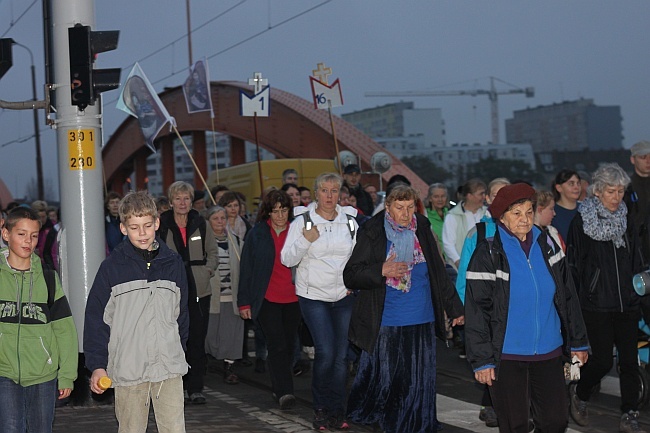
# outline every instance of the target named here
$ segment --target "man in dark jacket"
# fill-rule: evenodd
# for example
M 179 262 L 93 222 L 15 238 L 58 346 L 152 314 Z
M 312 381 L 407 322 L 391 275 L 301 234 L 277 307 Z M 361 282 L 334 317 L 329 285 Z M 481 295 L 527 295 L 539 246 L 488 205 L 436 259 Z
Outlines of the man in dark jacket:
M 630 160 L 634 168 L 634 172 L 631 178 L 631 182 L 626 191 L 624 199 L 637 231 L 641 240 L 641 249 L 643 256 L 643 260 L 646 267 L 650 266 L 650 141 L 640 141 L 632 146 Z
M 357 206 L 365 216 L 372 216 L 373 214 L 374 207 L 372 198 L 369 193 L 364 190 L 360 182 L 361 176 L 360 167 L 356 164 L 350 164 L 345 166 L 343 174 L 344 182 L 344 186 L 346 186 L 350 192 L 350 194 L 357 198 Z

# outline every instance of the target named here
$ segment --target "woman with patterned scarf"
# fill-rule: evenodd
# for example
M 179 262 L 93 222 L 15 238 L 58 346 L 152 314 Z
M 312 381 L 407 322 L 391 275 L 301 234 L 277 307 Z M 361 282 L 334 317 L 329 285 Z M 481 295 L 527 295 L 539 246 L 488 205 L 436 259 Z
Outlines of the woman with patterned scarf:
M 436 383 L 435 336 L 444 339 L 445 323 L 444 311 L 453 319 L 452 325 L 462 325 L 464 321 L 462 304 L 446 273 L 444 263 L 439 256 L 428 218 L 415 212 L 418 194 L 411 186 L 397 185 L 388 193 L 385 210 L 366 222 L 343 274 L 346 287 L 359 291 L 349 330 L 350 341 L 363 350 L 358 371 L 348 399 L 348 420 L 364 424 L 379 424 L 382 431 L 389 433 L 433 432 L 437 430 L 435 396 Z
M 577 214 L 570 225 L 567 243 L 567 254 L 579 298 L 592 351 L 589 360 L 581 370 L 581 380 L 570 386 L 571 415 L 578 425 L 588 425 L 588 402 L 593 388 L 612 368 L 612 351 L 615 344 L 619 354 L 621 403 L 622 415 L 620 425 L 620 432 L 643 432 L 638 422 L 638 382 L 636 378 L 637 362 L 637 331 L 638 321 L 641 316 L 640 307 L 641 299 L 633 289 L 633 275 L 641 270 L 641 260 L 635 227 L 629 219 L 623 196 L 630 179 L 620 166 L 614 163 L 602 165 L 594 174 L 589 197 L 580 204 Z

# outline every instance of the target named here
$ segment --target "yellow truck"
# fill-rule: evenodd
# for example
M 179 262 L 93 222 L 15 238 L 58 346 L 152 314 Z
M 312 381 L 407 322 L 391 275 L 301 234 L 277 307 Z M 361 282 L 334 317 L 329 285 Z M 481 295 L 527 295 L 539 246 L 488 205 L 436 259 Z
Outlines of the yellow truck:
M 262 169 L 263 189 L 273 185 L 279 189 L 282 185 L 282 174 L 285 169 L 294 168 L 298 173 L 298 186 L 305 186 L 312 190 L 313 195 L 314 180 L 319 174 L 327 172 L 337 172 L 333 159 L 277 159 L 275 160 L 265 160 L 261 162 Z M 207 182 L 210 190 L 218 184 L 227 186 L 231 190 L 243 193 L 246 197 L 247 213 L 256 214 L 262 190 L 257 161 L 217 170 L 210 173 Z

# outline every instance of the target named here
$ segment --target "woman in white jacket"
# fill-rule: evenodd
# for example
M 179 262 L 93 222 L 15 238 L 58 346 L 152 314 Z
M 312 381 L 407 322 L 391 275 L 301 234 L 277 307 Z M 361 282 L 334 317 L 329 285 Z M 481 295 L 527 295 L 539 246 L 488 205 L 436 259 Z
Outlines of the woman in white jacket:
M 295 283 L 303 318 L 313 336 L 315 351 L 312 384 L 314 415 L 313 427 L 318 430 L 325 428 L 347 428 L 344 405 L 346 390 L 347 365 L 345 360 L 348 346 L 348 329 L 354 301 L 344 284 L 342 273 L 355 245 L 358 226 L 355 220 L 356 208 L 338 206 L 339 193 L 343 182 L 341 177 L 334 173 L 323 173 L 316 178 L 314 188 L 316 200 L 307 207 L 294 207 L 295 220 L 291 224 L 286 242 L 281 253 L 282 264 L 289 267 L 297 267 Z

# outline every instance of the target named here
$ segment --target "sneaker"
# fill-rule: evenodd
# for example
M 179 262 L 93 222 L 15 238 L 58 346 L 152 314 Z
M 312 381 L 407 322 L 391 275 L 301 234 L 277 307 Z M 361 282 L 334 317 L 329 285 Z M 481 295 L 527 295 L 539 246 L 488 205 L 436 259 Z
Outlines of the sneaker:
M 233 363 L 224 362 L 224 382 L 231 385 L 238 384 L 239 382 L 238 376 L 234 373 L 233 368 Z
M 339 414 L 331 416 L 328 419 L 328 427 L 331 429 L 341 430 L 345 430 L 349 429 L 349 425 L 342 414 Z
M 295 404 L 296 400 L 294 395 L 290 394 L 286 394 L 279 398 L 278 402 L 279 402 L 280 407 L 282 410 L 286 410 L 292 408 Z
M 624 413 L 621 417 L 619 428 L 620 433 L 647 433 L 641 427 L 638 422 L 639 412 L 637 411 L 629 411 L 628 413 Z
M 187 390 L 185 390 L 183 391 L 184 395 L 184 403 L 187 404 L 191 402 L 189 394 Z
M 479 420 L 484 421 L 487 427 L 498 427 L 498 422 L 496 414 L 492 406 L 484 406 L 480 408 L 479 416 Z
M 196 393 L 192 393 L 189 397 L 190 403 L 196 405 L 201 405 L 206 403 L 206 399 L 202 393 L 198 392 Z
M 314 416 L 312 424 L 314 429 L 322 431 L 327 430 L 328 424 L 327 413 L 325 409 L 318 409 L 314 411 Z
M 587 402 L 580 400 L 576 393 L 577 383 L 573 383 L 569 385 L 570 401 L 570 412 L 571 416 L 576 423 L 581 426 L 585 426 L 589 423 L 587 406 Z

